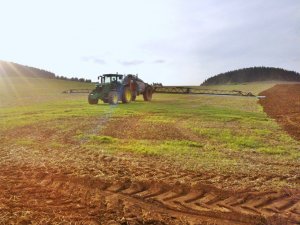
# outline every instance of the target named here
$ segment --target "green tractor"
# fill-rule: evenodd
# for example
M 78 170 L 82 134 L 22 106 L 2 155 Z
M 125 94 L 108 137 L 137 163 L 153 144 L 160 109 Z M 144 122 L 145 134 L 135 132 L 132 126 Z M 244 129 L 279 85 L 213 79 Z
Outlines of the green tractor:
M 129 74 L 125 76 L 118 74 L 105 74 L 98 77 L 99 82 L 96 87 L 88 96 L 88 100 L 89 104 L 98 104 L 99 99 L 103 101 L 104 103 L 108 103 L 114 105 L 121 101 L 124 103 L 128 103 L 135 100 L 138 95 L 142 94 L 145 101 L 151 101 L 152 99 L 153 90 L 152 86 L 142 81 L 138 76 Z

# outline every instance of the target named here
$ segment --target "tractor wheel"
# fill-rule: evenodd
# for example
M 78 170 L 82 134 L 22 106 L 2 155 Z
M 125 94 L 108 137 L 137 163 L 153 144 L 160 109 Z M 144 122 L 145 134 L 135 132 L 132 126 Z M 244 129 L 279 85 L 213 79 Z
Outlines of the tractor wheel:
M 112 105 L 116 105 L 118 102 L 118 95 L 117 91 L 110 91 L 108 95 L 108 103 Z
M 136 91 L 132 94 L 131 101 L 135 101 L 136 100 L 137 92 Z
M 130 102 L 132 98 L 132 94 L 130 88 L 128 87 L 124 87 L 124 89 L 122 95 L 122 102 L 124 103 L 128 103 Z
M 131 101 L 135 101 L 136 99 L 136 95 L 132 95 L 131 100 Z
M 152 99 L 152 90 L 151 86 L 147 86 L 145 89 L 145 90 L 143 94 L 144 101 L 151 101 Z
M 94 99 L 88 98 L 88 103 L 91 104 L 98 104 L 98 99 Z

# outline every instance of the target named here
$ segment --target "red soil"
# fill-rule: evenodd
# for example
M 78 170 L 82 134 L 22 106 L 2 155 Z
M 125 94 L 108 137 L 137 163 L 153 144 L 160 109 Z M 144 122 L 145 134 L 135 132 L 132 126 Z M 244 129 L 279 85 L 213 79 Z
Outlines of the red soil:
M 264 111 L 271 117 L 275 119 L 287 132 L 297 140 L 300 140 L 300 84 L 281 84 L 273 87 L 259 94 L 267 97 L 263 99 L 260 99 L 260 103 L 264 107 Z

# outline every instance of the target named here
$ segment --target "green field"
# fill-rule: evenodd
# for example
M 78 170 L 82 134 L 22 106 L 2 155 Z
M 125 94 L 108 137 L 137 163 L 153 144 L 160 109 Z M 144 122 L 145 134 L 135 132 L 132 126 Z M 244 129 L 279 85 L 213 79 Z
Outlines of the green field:
M 246 178 L 261 174 L 266 176 L 285 177 L 285 179 L 271 179 L 267 182 L 259 181 L 255 185 L 261 189 L 266 188 L 299 187 L 295 175 L 295 166 L 300 166 L 300 144 L 287 135 L 274 120 L 270 119 L 263 111 L 256 98 L 231 96 L 223 97 L 219 96 L 154 94 L 152 102 L 144 102 L 140 95 L 136 102 L 111 106 L 107 104 L 89 105 L 87 101 L 87 94 L 62 94 L 62 91 L 72 88 L 91 88 L 91 84 L 67 81 L 40 79 L 25 79 L 0 78 L 0 129 L 1 139 L 0 149 L 10 148 L 12 153 L 10 160 L 37 165 L 47 164 L 57 166 L 68 164 L 79 172 L 89 166 L 89 162 L 78 155 L 76 151 L 82 148 L 87 154 L 128 155 L 135 157 L 149 156 L 188 170 L 197 171 L 207 171 L 223 175 L 242 174 L 245 178 L 242 182 L 237 179 L 233 185 L 240 187 L 251 185 L 252 180 Z M 251 91 L 256 94 L 265 89 L 275 84 L 270 82 L 227 86 L 209 87 L 212 88 Z

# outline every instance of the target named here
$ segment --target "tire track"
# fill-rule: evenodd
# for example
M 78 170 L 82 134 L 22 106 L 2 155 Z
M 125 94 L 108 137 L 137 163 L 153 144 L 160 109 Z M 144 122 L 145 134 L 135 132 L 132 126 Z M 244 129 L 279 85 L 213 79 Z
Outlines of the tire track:
M 135 204 L 162 212 L 166 210 L 177 218 L 185 217 L 188 222 L 212 218 L 217 221 L 232 221 L 227 224 L 268 224 L 268 220 L 275 216 L 289 224 L 300 224 L 300 192 L 290 190 L 277 192 L 273 191 L 266 192 L 246 191 L 238 191 L 234 192 L 218 188 L 203 182 L 217 176 L 213 174 L 181 172 L 174 174 L 163 168 L 156 171 L 150 168 L 155 165 L 148 165 L 144 162 L 137 163 L 141 175 L 131 179 L 116 174 L 121 168 L 125 169 L 129 167 L 128 163 L 125 159 L 111 156 L 101 156 L 100 160 L 107 172 L 101 177 L 97 178 L 90 175 L 81 176 L 75 175 L 63 169 L 52 169 L 48 167 L 35 168 L 28 166 L 23 166 L 2 167 L 0 172 L 1 190 L 7 190 L 4 203 L 9 208 L 23 209 L 32 208 L 36 211 L 42 212 L 46 207 L 55 212 L 58 216 L 67 216 L 72 209 L 78 217 L 91 212 L 87 219 L 93 219 L 101 210 L 106 211 L 99 206 L 99 202 L 106 201 L 103 207 L 109 203 L 112 195 L 126 204 Z M 33 199 L 26 203 L 18 202 L 22 195 Z M 154 175 L 152 179 L 147 176 L 150 172 L 158 174 L 161 179 Z M 10 195 L 15 195 L 16 199 L 12 201 L 7 199 Z M 220 176 L 220 181 L 225 177 Z M 175 181 L 180 179 L 181 183 Z
M 59 215 L 66 216 L 69 211 L 74 211 L 81 215 L 90 212 L 96 214 L 94 208 L 99 208 L 96 201 L 102 201 L 100 196 L 117 196 L 117 198 L 130 204 L 136 201 L 138 205 L 145 205 L 155 210 L 167 210 L 177 217 L 185 217 L 188 221 L 194 219 L 212 218 L 219 221 L 229 221 L 233 224 L 245 223 L 250 224 L 264 223 L 267 224 L 269 219 L 275 216 L 289 224 L 300 224 L 300 192 L 291 190 L 278 192 L 274 191 L 264 192 L 256 192 L 252 191 L 244 192 L 232 192 L 220 189 L 210 185 L 206 185 L 199 183 L 195 185 L 187 185 L 179 182 L 175 183 L 168 183 L 172 176 L 166 177 L 165 181 L 157 180 L 130 179 L 114 178 L 94 178 L 90 176 L 78 177 L 62 171 L 58 172 L 58 170 L 42 172 L 38 169 L 33 169 L 29 167 L 25 167 L 13 172 L 9 169 L 1 171 L 0 177 L 2 181 L 6 180 L 10 182 L 0 184 L 2 190 L 6 190 L 6 201 L 2 202 L 10 208 L 34 208 L 35 211 L 43 211 L 43 208 L 49 208 L 55 211 Z M 30 200 L 26 203 L 21 202 L 22 196 L 30 196 Z M 13 199 L 8 199 L 8 195 L 14 195 Z M 110 201 L 108 197 L 105 201 Z M 92 214 L 89 219 L 94 217 Z M 34 202 L 39 201 L 44 203 Z
M 189 215 L 193 217 L 197 216 L 202 217 L 212 217 L 218 219 L 241 223 L 247 223 L 254 224 L 259 222 L 267 223 L 268 219 L 275 215 L 279 218 L 284 220 L 291 224 L 295 224 L 300 223 L 300 214 L 299 216 L 300 206 L 299 193 L 291 194 L 286 192 L 244 193 L 232 193 L 214 188 L 206 185 L 190 186 L 179 184 L 171 185 L 163 182 L 157 181 L 120 180 L 116 182 L 112 182 L 106 179 L 96 179 L 90 178 L 80 179 L 73 177 L 57 177 L 50 176 L 38 181 L 39 184 L 46 184 L 46 188 L 55 189 L 59 188 L 68 191 L 72 188 L 73 191 L 79 188 L 94 189 L 97 191 L 113 194 L 117 194 L 121 199 L 125 196 L 153 206 L 174 211 L 179 215 L 185 216 Z M 64 185 L 65 181 L 69 181 L 70 185 Z

